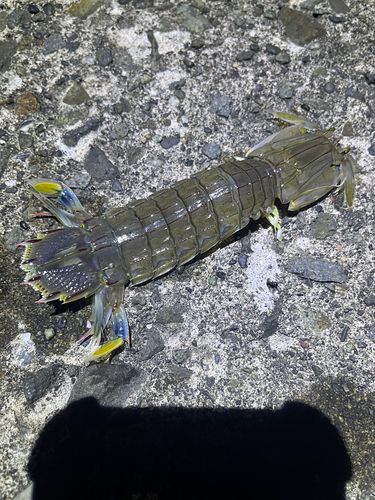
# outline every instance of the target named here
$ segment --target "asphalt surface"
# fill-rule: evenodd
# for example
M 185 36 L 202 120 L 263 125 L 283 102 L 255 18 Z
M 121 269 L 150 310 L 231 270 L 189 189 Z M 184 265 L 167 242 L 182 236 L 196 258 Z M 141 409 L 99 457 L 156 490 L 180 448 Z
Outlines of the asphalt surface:
M 373 261 L 375 123 L 374 4 L 369 1 L 326 2 L 298 1 L 231 2 L 194 0 L 189 4 L 146 0 L 137 2 L 87 1 L 72 7 L 73 2 L 34 4 L 5 0 L 0 7 L 0 327 L 1 499 L 11 499 L 50 469 L 44 462 L 28 464 L 30 454 L 44 426 L 69 404 L 93 395 L 102 406 L 121 408 L 178 407 L 185 419 L 187 409 L 218 409 L 268 411 L 277 419 L 285 414 L 300 425 L 286 428 L 283 439 L 309 439 L 289 467 L 278 469 L 277 481 L 286 488 L 280 498 L 303 498 L 307 491 L 318 491 L 322 498 L 342 498 L 353 499 L 375 499 L 374 425 L 375 295 Z M 278 242 L 266 221 L 252 221 L 248 228 L 202 258 L 155 281 L 124 292 L 133 344 L 106 363 L 88 366 L 84 363 L 86 349 L 75 342 L 86 330 L 92 299 L 71 304 L 34 304 L 41 297 L 33 288 L 20 285 L 25 276 L 19 267 L 23 251 L 16 244 L 58 225 L 53 219 L 31 217 L 43 207 L 27 191 L 27 178 L 49 177 L 67 182 L 76 192 L 85 208 L 98 216 L 109 209 L 146 196 L 196 172 L 244 154 L 257 143 L 283 126 L 268 110 L 296 112 L 315 122 L 324 130 L 335 127 L 334 136 L 357 160 L 356 197 L 352 210 L 344 210 L 342 193 L 335 193 L 296 215 L 281 207 L 283 240 Z M 304 414 L 297 405 L 280 410 L 286 402 L 303 403 L 322 412 L 338 441 L 346 456 L 339 462 L 336 490 L 308 460 L 310 442 L 316 439 L 319 462 L 325 454 L 324 440 L 312 412 Z M 296 491 L 287 490 L 288 476 L 299 462 L 307 466 Z M 278 462 L 266 462 L 277 453 L 288 453 L 278 433 L 280 448 L 265 446 L 264 467 L 278 467 Z M 278 427 L 267 413 L 259 413 L 265 438 Z M 267 478 L 256 483 L 256 494 L 267 496 Z M 39 441 L 37 450 L 50 449 L 52 439 Z M 72 463 L 81 466 L 70 441 Z M 177 462 L 183 449 L 173 449 Z M 308 487 L 320 483 L 320 491 Z M 259 453 L 260 445 L 248 451 Z

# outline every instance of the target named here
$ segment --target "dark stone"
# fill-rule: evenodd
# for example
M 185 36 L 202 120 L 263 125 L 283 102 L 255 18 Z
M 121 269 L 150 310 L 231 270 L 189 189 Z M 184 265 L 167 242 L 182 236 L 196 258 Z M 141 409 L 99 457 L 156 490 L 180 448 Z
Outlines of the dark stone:
M 324 27 L 315 20 L 300 12 L 296 11 L 284 6 L 280 11 L 279 17 L 285 28 L 287 35 L 292 42 L 300 46 L 303 46 L 309 43 L 314 39 L 325 36 L 326 34 Z
M 365 73 L 365 77 L 369 85 L 370 84 L 375 84 L 375 73 L 371 74 L 367 73 L 366 75 Z
M 175 89 L 174 94 L 178 99 L 183 100 L 185 97 L 185 92 L 181 90 L 176 90 Z
M 355 99 L 359 100 L 364 103 L 365 102 L 365 98 L 364 94 L 359 91 L 358 90 L 351 87 L 348 87 L 345 92 L 345 96 Z
M 25 395 L 27 402 L 31 404 L 35 402 L 47 393 L 48 391 L 55 382 L 57 378 L 57 374 L 58 370 L 56 365 L 52 365 L 52 367 L 41 368 L 41 369 L 34 373 L 28 373 L 24 380 L 23 386 Z
M 247 264 L 248 256 L 244 254 L 243 254 L 239 257 L 238 262 L 239 264 L 242 269 L 243 269 L 247 268 Z
M 55 8 L 53 4 L 49 3 L 48 3 L 43 6 L 43 10 L 47 17 L 48 16 L 53 16 L 55 13 Z
M 342 135 L 346 137 L 350 137 L 354 136 L 354 133 L 353 126 L 352 122 L 349 121 L 345 123 L 342 131 Z
M 375 144 L 371 145 L 368 149 L 368 151 L 369 155 L 374 156 L 375 156 Z
M 266 317 L 266 318 L 260 326 L 260 328 L 262 332 L 261 338 L 267 338 L 273 335 L 277 332 L 279 315 L 280 313 L 279 308 L 276 307 L 275 311 L 270 315 Z
M 29 4 L 28 9 L 29 13 L 34 14 L 38 13 L 40 12 L 38 7 L 36 6 L 38 5 L 33 4 Z
M 164 325 L 174 323 L 183 323 L 184 321 L 183 317 L 181 313 L 181 309 L 177 303 L 175 306 L 166 306 L 159 310 L 155 318 L 156 322 Z
M 98 62 L 99 65 L 103 67 L 107 66 L 112 63 L 113 59 L 112 52 L 111 48 L 107 47 L 101 47 L 103 48 L 98 48 L 96 52 L 96 58 Z
M 335 85 L 331 82 L 329 82 L 324 85 L 324 91 L 329 94 L 333 93 L 335 89 Z
M 180 138 L 174 137 L 169 137 L 163 139 L 160 144 L 162 148 L 167 149 L 168 149 L 180 143 Z
M 60 33 L 54 33 L 45 39 L 42 49 L 43 54 L 47 55 L 55 52 L 61 49 L 65 46 L 65 43 Z
M 371 306 L 375 305 L 375 296 L 373 295 L 369 295 L 371 296 L 366 297 L 364 301 L 365 305 L 367 306 Z
M 110 162 L 103 151 L 98 147 L 93 147 L 85 156 L 84 163 L 84 167 L 87 172 L 91 175 L 94 180 L 99 181 L 110 180 L 115 180 L 116 176 L 120 174 L 118 168 Z
M 270 54 L 275 55 L 281 52 L 281 49 L 279 47 L 272 44 L 267 44 L 266 47 L 266 51 Z
M 321 376 L 323 374 L 323 370 L 319 367 L 316 365 L 312 365 L 311 367 L 314 373 L 317 377 Z
M 178 350 L 174 350 L 172 355 L 173 359 L 177 364 L 181 364 L 187 361 L 191 356 L 191 350 L 189 349 L 176 349 Z
M 107 364 L 96 364 L 88 367 L 78 379 L 74 385 L 69 399 L 69 403 L 79 400 L 86 397 L 93 396 L 102 406 L 123 407 L 128 398 L 138 387 L 145 379 L 144 373 L 128 364 L 123 365 Z
M 253 57 L 254 53 L 251 49 L 250 51 L 243 51 L 238 54 L 237 53 L 236 60 L 240 62 L 249 60 Z
M 131 111 L 132 109 L 129 102 L 125 99 L 121 98 L 119 102 L 114 104 L 113 107 L 113 113 L 117 115 L 119 115 L 125 112 L 127 113 Z
M 66 49 L 70 52 L 75 52 L 78 48 L 80 46 L 80 42 L 67 42 L 65 46 Z
M 332 23 L 336 24 L 340 23 L 344 23 L 345 21 L 346 20 L 342 17 L 338 16 L 328 16 L 329 19 Z
M 112 190 L 116 192 L 122 192 L 123 190 L 122 184 L 116 179 L 113 183 L 112 186 Z
M 219 158 L 221 154 L 221 149 L 219 145 L 215 143 L 211 143 L 213 144 L 205 144 L 202 149 L 202 153 L 210 159 L 213 160 Z
M 30 22 L 30 16 L 29 12 L 24 11 L 21 9 L 14 9 L 9 15 L 7 19 L 7 25 L 9 29 L 13 29 L 16 27 L 21 25 L 22 27 L 28 25 Z
M 20 133 L 18 139 L 19 139 L 19 143 L 20 149 L 26 149 L 32 147 L 33 143 L 33 138 L 31 135 L 24 133 Z
M 310 228 L 310 236 L 314 239 L 323 240 L 331 234 L 337 230 L 337 225 L 336 218 L 332 214 L 326 213 L 320 213 L 316 219 L 311 223 Z
M 9 40 L 4 42 L 0 41 L 0 72 L 5 72 L 9 70 L 11 62 L 13 55 L 15 55 L 17 51 L 17 42 L 13 40 Z
M 193 39 L 190 46 L 195 49 L 199 49 L 203 47 L 205 43 L 203 38 L 197 38 Z
M 93 131 L 97 130 L 101 123 L 99 119 L 93 119 L 86 122 L 83 126 L 76 128 L 78 129 L 71 130 L 64 134 L 62 139 L 65 145 L 69 147 L 73 147 L 77 145 L 79 140 L 84 136 Z
M 4 146 L 0 146 L 0 178 L 1 178 L 7 166 L 10 157 L 12 153 L 12 149 L 10 147 Z
M 230 97 L 220 94 L 215 94 L 211 96 L 210 101 L 209 111 L 223 117 L 228 118 L 230 114 L 231 110 L 231 106 L 232 100 Z
M 154 329 L 148 330 L 148 338 L 146 346 L 141 348 L 140 353 L 140 357 L 141 361 L 145 361 L 151 358 L 158 353 L 164 350 L 165 346 L 164 342 L 159 332 L 156 328 L 152 328 Z
M 78 105 L 84 102 L 90 98 L 90 97 L 85 88 L 76 82 L 73 82 L 72 86 L 70 88 L 67 92 L 63 100 L 64 103 L 70 105 Z
M 184 65 L 188 68 L 191 68 L 195 66 L 194 62 L 185 57 L 183 60 Z
M 173 91 L 174 90 L 181 90 L 184 85 L 185 87 L 186 81 L 185 79 L 181 79 L 181 80 L 173 82 L 169 85 L 169 90 Z
M 276 55 L 275 60 L 280 64 L 288 64 L 290 61 L 291 60 L 289 54 L 284 50 L 282 50 Z
M 303 278 L 309 279 L 314 281 L 323 282 L 331 282 L 344 283 L 348 281 L 348 275 L 347 273 L 340 264 L 330 262 L 326 260 L 307 257 L 296 257 L 289 259 L 285 267 L 285 268 L 289 273 L 297 274 Z

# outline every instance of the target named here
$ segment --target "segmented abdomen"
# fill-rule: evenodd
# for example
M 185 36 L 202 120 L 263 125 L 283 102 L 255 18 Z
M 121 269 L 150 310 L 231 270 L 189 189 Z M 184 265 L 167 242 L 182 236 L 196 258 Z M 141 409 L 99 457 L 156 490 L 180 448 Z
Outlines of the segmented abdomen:
M 254 158 L 249 158 L 243 161 L 229 162 L 212 169 L 197 173 L 190 178 L 176 183 L 171 188 L 157 192 L 148 198 L 134 201 L 125 207 L 111 210 L 105 216 L 118 243 L 124 267 L 132 283 L 138 284 L 166 273 L 174 267 L 188 262 L 198 254 L 205 252 L 245 226 L 251 218 L 255 218 L 261 209 L 265 210 L 274 203 L 277 192 L 277 179 L 274 167 L 270 164 Z

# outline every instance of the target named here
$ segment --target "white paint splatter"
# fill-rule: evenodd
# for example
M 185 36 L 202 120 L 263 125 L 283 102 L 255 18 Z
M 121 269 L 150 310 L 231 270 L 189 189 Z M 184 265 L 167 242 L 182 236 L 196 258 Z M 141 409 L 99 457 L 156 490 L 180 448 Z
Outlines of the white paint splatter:
M 261 312 L 269 312 L 273 310 L 275 297 L 277 297 L 277 292 L 271 292 L 267 285 L 267 279 L 273 281 L 277 281 L 277 275 L 280 273 L 277 262 L 277 254 L 270 247 L 270 243 L 272 236 L 271 231 L 259 231 L 251 238 L 251 247 L 253 252 L 250 256 L 246 273 L 248 277 L 248 281 L 247 292 L 253 295 L 254 302 Z

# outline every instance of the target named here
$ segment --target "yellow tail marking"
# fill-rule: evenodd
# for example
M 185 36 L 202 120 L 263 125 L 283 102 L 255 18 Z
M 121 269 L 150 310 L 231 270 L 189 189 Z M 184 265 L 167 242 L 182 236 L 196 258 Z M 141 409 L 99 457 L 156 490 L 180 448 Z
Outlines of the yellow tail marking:
M 43 182 L 35 185 L 34 186 L 35 189 L 39 192 L 48 195 L 56 195 L 60 193 L 62 189 L 60 185 L 60 184 L 52 182 Z

